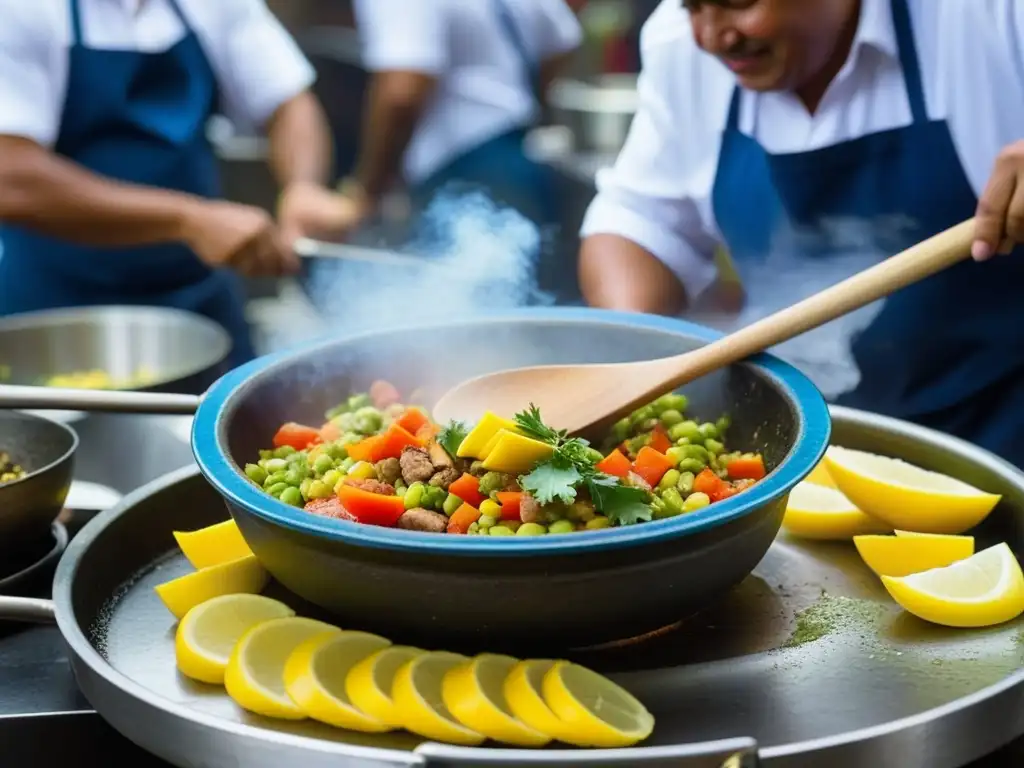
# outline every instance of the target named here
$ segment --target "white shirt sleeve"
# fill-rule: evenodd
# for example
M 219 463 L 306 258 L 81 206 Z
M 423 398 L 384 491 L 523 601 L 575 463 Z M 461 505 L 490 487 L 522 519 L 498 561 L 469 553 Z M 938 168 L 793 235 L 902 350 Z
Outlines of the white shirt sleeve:
M 56 140 L 59 128 L 64 88 L 57 75 L 62 63 L 65 70 L 67 51 L 53 31 L 43 5 L 21 0 L 0 0 L 0 135 L 16 136 L 31 139 L 45 146 L 52 145 Z
M 435 0 L 354 0 L 353 8 L 365 66 L 371 71 L 412 71 L 436 75 L 444 71 L 448 63 L 448 30 L 444 7 Z
M 711 201 L 698 198 L 695 190 L 708 190 L 709 184 L 702 176 L 713 172 L 720 144 L 696 127 L 698 120 L 680 120 L 682 101 L 697 103 L 692 92 L 698 72 L 680 71 L 684 34 L 666 34 L 662 27 L 669 13 L 679 9 L 664 2 L 643 28 L 641 36 L 642 69 L 638 82 L 638 107 L 627 138 L 614 166 L 597 175 L 597 194 L 585 216 L 580 235 L 617 234 L 637 244 L 662 261 L 680 280 L 692 300 L 712 285 L 718 275 L 713 260 L 717 242 L 701 214 Z
M 544 12 L 546 23 L 539 29 L 533 42 L 536 51 L 540 58 L 545 59 L 572 51 L 579 47 L 583 38 L 582 28 L 575 14 L 564 0 L 548 0 L 544 5 Z
M 262 0 L 216 0 L 221 6 L 221 27 L 208 52 L 217 75 L 228 116 L 247 127 L 261 128 L 280 106 L 307 89 L 315 82 L 316 72 L 293 39 Z

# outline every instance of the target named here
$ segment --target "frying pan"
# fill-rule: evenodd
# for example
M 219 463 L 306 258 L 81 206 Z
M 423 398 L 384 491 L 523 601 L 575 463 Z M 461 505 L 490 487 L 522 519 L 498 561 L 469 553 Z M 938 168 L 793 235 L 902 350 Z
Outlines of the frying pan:
M 79 442 L 76 432 L 66 425 L 25 413 L 0 411 L 0 451 L 6 451 L 27 472 L 26 476 L 12 482 L 0 484 L 0 569 L 7 562 L 12 560 L 11 554 L 28 542 L 37 541 L 48 535 L 53 521 L 63 507 L 71 483 L 74 457 Z
M 175 546 L 172 532 L 210 525 L 227 517 L 219 496 L 192 467 L 151 483 L 90 523 L 70 544 L 54 578 L 53 601 L 0 599 L 0 617 L 58 623 L 78 686 L 98 713 L 131 741 L 173 765 L 209 768 L 248 768 L 374 766 L 381 768 L 554 768 L 585 765 L 624 768 L 853 768 L 880 766 L 907 768 L 960 768 L 1024 733 L 1024 649 L 1018 641 L 1024 619 L 984 630 L 953 630 L 924 624 L 901 612 L 848 543 L 795 541 L 782 534 L 753 574 L 708 611 L 684 621 L 679 629 L 615 648 L 568 652 L 568 657 L 611 676 L 640 698 L 658 719 L 652 738 L 639 748 L 612 751 L 469 749 L 426 743 L 402 733 L 366 736 L 307 722 L 289 723 L 245 715 L 218 688 L 190 683 L 174 667 L 174 621 L 152 590 L 155 585 L 192 570 Z M 1001 494 L 1002 502 L 975 532 L 978 550 L 1004 540 L 1019 553 L 1024 542 L 1024 475 L 989 453 L 933 431 L 865 413 L 834 408 L 836 444 L 886 453 Z M 794 620 L 824 592 L 880 609 L 854 611 L 834 632 L 810 643 L 787 647 Z M 286 600 L 300 615 L 317 617 L 315 610 L 271 585 L 267 593 Z M 394 635 L 394 643 L 419 643 L 416 635 Z M 491 649 L 482 644 L 457 649 L 473 653 Z M 366 629 L 356 616 L 344 628 Z M 864 613 L 872 617 L 868 626 L 855 619 Z
M 470 641 L 497 648 L 518 648 L 541 642 L 548 648 L 605 642 L 658 629 L 717 598 L 747 576 L 765 554 L 779 530 L 789 490 L 817 464 L 826 448 L 831 422 L 822 396 L 800 372 L 765 354 L 703 378 L 685 389 L 695 414 L 710 420 L 727 411 L 733 419 L 728 442 L 740 450 L 762 451 L 772 472 L 747 492 L 686 516 L 570 536 L 488 538 L 442 535 L 381 528 L 315 516 L 282 503 L 253 486 L 240 471 L 285 420 L 319 423 L 325 410 L 377 378 L 388 378 L 406 393 L 418 387 L 434 393 L 476 375 L 513 366 L 551 363 L 618 362 L 656 358 L 699 346 L 714 337 L 714 332 L 676 320 L 585 309 L 531 309 L 464 323 L 386 331 L 335 340 L 256 360 L 223 376 L 200 401 L 193 425 L 193 451 L 204 477 L 221 493 L 249 546 L 277 580 L 293 592 L 345 620 L 357 616 L 361 625 L 383 633 L 424 635 L 437 644 Z M 161 402 L 180 409 L 196 405 L 183 396 L 167 401 L 152 394 L 84 393 L 73 405 L 79 409 L 97 403 L 143 408 Z M 67 407 L 62 393 L 39 391 L 55 407 Z

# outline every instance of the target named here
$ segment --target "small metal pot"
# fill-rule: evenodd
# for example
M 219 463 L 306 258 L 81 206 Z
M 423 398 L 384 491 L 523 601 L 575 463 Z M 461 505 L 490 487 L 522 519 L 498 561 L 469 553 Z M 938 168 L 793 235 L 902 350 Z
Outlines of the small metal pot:
M 554 82 L 549 90 L 548 98 L 554 120 L 558 123 L 569 127 L 574 137 L 576 153 L 617 154 L 624 144 L 637 108 L 637 82 L 636 75 L 605 75 L 590 81 L 563 79 Z

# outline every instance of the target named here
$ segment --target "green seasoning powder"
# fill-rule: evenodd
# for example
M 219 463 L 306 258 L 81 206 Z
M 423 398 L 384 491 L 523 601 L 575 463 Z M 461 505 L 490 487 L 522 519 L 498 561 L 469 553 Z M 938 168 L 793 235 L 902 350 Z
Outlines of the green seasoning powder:
M 833 596 L 823 593 L 816 603 L 796 615 L 796 628 L 782 647 L 792 648 L 816 641 L 834 633 L 860 629 L 873 624 L 885 613 L 885 607 L 877 602 L 850 598 Z

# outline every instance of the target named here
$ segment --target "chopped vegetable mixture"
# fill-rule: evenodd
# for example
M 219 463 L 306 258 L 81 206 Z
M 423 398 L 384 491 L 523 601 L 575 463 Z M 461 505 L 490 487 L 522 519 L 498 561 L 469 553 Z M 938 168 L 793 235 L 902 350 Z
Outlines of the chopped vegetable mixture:
M 0 450 L 0 484 L 12 482 L 23 478 L 27 473 L 23 468 L 12 460 L 9 454 L 5 451 Z
M 454 422 L 443 426 L 432 423 L 424 407 L 402 405 L 400 393 L 389 382 L 377 381 L 366 394 L 355 394 L 326 414 L 326 422 L 318 427 L 294 423 L 283 424 L 257 462 L 244 467 L 248 478 L 272 496 L 311 513 L 381 526 L 450 534 L 504 536 L 531 536 L 567 533 L 636 524 L 690 513 L 739 493 L 766 476 L 762 455 L 727 451 L 725 441 L 729 418 L 703 423 L 686 418 L 687 398 L 681 394 L 666 394 L 617 423 L 602 450 L 545 424 L 538 409 L 533 406 L 509 419 L 487 412 L 475 426 Z

